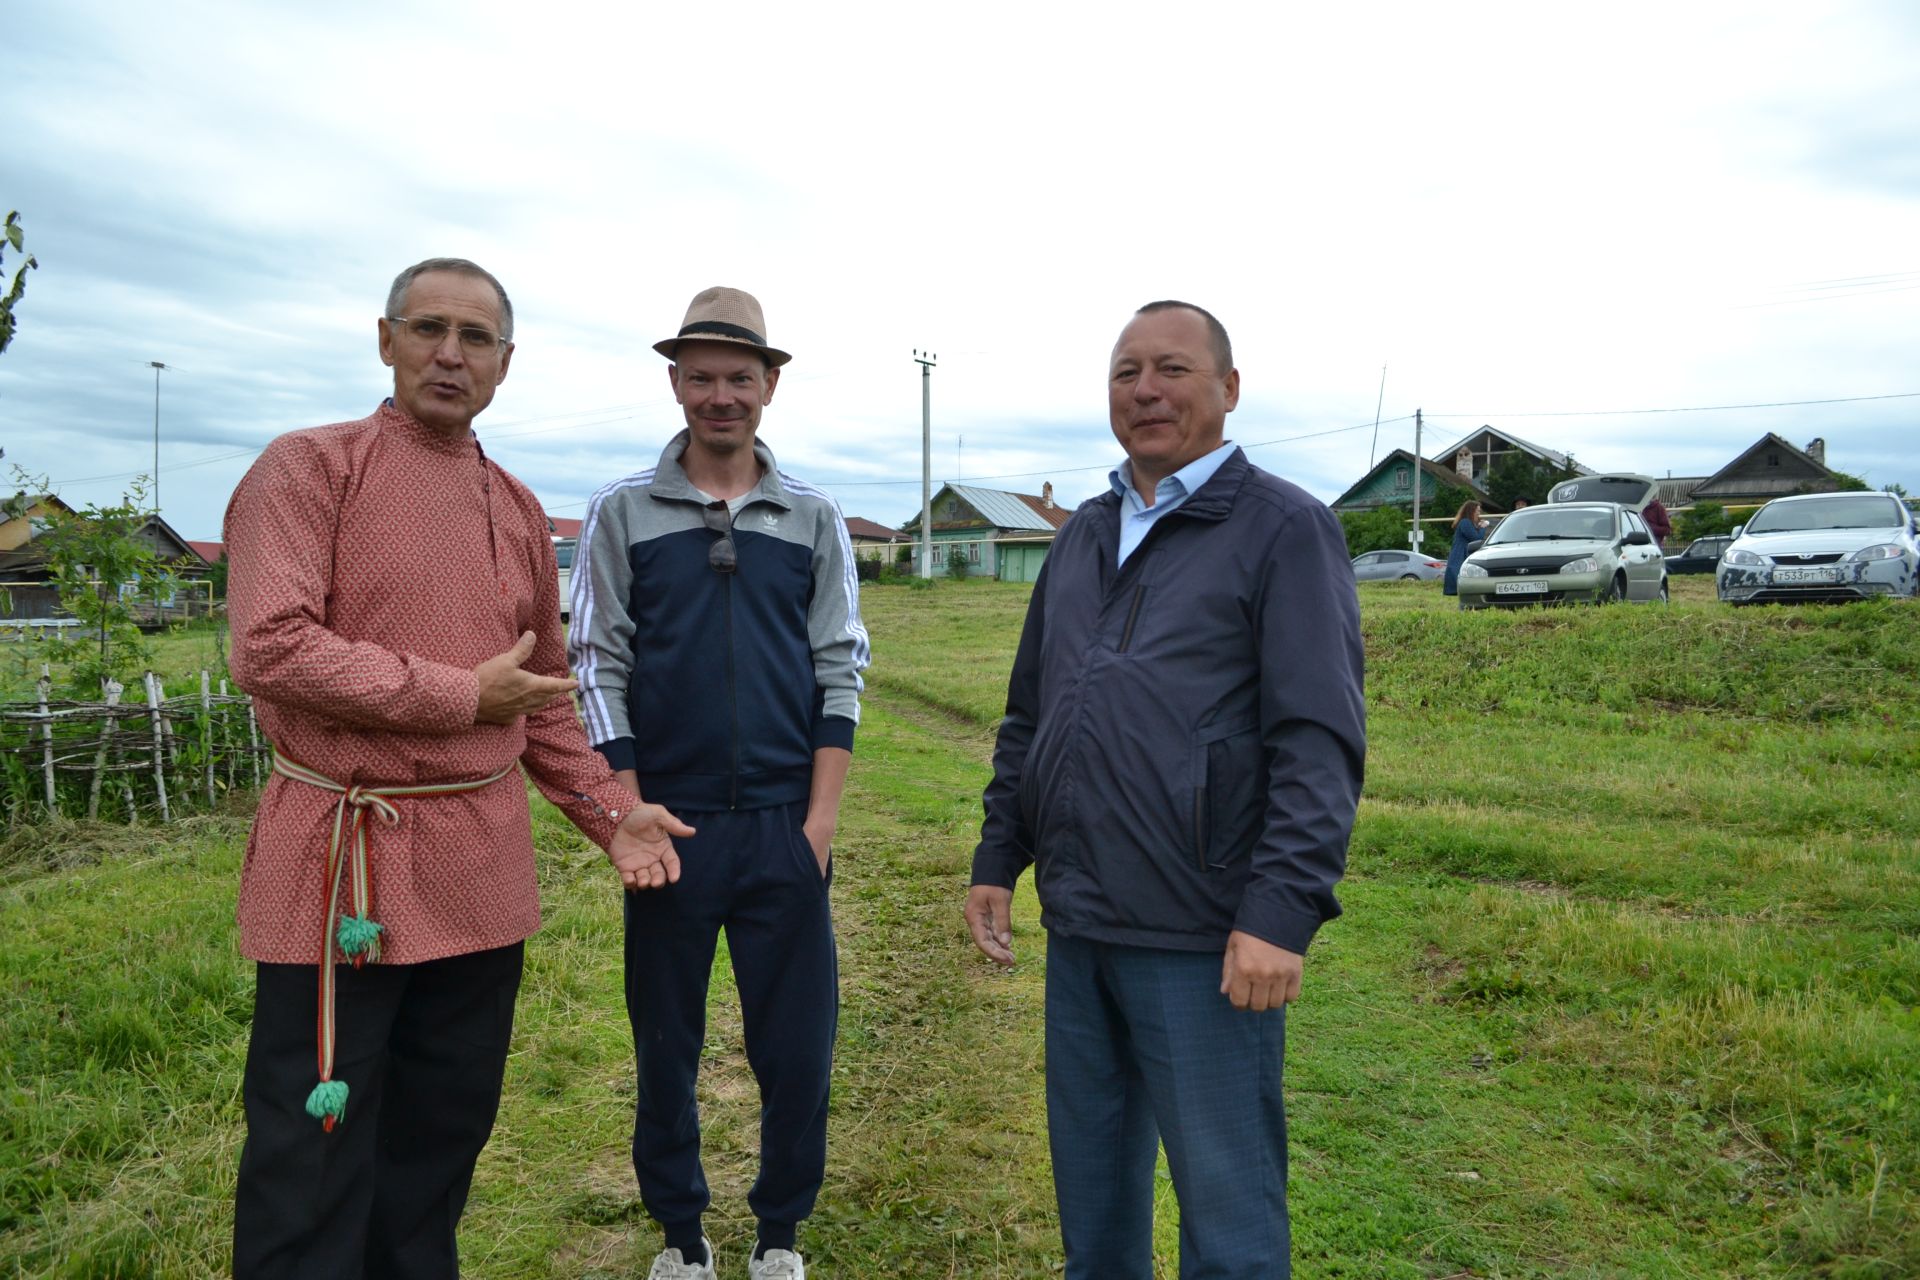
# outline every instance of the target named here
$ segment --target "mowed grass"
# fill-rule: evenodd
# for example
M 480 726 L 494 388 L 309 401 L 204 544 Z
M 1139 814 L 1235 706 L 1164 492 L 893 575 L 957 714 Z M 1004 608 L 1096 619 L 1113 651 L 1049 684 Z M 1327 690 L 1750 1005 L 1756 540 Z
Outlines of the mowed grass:
M 145 636 L 152 655 L 151 669 L 162 679 L 169 697 L 198 691 L 200 671 L 208 671 L 216 689 L 226 670 L 227 637 L 223 622 L 202 620 Z M 71 696 L 63 689 L 68 670 L 58 648 L 38 639 L 0 639 L 0 701 L 27 701 L 37 696 L 37 683 L 43 666 L 49 668 L 55 699 Z M 137 675 L 128 685 L 128 700 L 145 700 Z
M 1300 1277 L 1903 1277 L 1920 1273 L 1920 1096 L 1919 609 L 1723 610 L 1694 579 L 1666 607 L 1458 614 L 1431 583 L 1364 587 L 1373 754 L 1339 919 L 1315 943 L 1288 1053 L 1296 1271 Z M 819 1275 L 1044 1277 L 1059 1271 L 1041 1089 L 1041 935 L 1030 888 L 1021 889 L 1017 971 L 1003 976 L 974 956 L 958 917 L 989 754 L 1027 589 L 979 582 L 864 593 L 876 657 L 835 866 L 843 999 L 828 1182 L 801 1244 Z M 0 1275 L 199 1278 L 224 1272 L 251 974 L 233 950 L 231 911 L 245 829 L 238 818 L 207 818 L 164 831 L 66 827 L 0 847 L 0 1049 Z M 531 943 L 505 1103 L 462 1230 L 464 1273 L 478 1277 L 615 1277 L 641 1273 L 659 1238 L 637 1203 L 626 1149 L 634 1083 L 619 980 L 619 897 L 602 859 L 544 805 L 536 811 L 547 926 Z M 744 1274 L 758 1111 L 724 958 L 717 968 L 702 1094 L 714 1237 L 726 1271 Z M 1161 1275 L 1176 1273 L 1175 1205 L 1163 1180 L 1157 1233 Z M 61 842 L 63 870 L 40 871 L 46 839 Z

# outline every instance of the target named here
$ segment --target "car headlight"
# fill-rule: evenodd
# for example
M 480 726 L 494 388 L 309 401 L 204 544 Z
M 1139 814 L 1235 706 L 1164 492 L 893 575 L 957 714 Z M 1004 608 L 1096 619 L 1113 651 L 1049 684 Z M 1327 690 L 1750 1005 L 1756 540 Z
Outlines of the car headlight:
M 1468 561 L 1463 564 L 1459 572 L 1459 577 L 1481 578 L 1489 576 L 1487 569 L 1478 564 Z
M 1863 548 L 1856 551 L 1846 558 L 1850 561 L 1868 561 L 1898 559 L 1903 555 L 1903 548 L 1897 543 L 1884 543 Z
M 1722 563 L 1730 565 L 1756 567 L 1762 566 L 1767 562 L 1759 555 L 1749 550 L 1734 548 L 1729 548 L 1722 557 Z
M 1599 568 L 1597 560 L 1592 557 L 1586 557 L 1568 562 L 1560 566 L 1558 573 L 1569 575 L 1586 574 L 1598 572 Z

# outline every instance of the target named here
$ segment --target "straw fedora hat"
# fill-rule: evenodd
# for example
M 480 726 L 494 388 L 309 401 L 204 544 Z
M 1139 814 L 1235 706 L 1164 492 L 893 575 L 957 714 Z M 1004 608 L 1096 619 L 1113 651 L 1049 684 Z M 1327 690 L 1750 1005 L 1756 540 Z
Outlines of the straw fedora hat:
M 702 291 L 693 298 L 677 336 L 654 344 L 654 350 L 670 360 L 674 359 L 679 343 L 691 340 L 733 343 L 749 347 L 761 353 L 770 367 L 780 367 L 791 359 L 790 354 L 767 345 L 765 324 L 760 304 L 752 295 L 738 289 L 716 286 Z

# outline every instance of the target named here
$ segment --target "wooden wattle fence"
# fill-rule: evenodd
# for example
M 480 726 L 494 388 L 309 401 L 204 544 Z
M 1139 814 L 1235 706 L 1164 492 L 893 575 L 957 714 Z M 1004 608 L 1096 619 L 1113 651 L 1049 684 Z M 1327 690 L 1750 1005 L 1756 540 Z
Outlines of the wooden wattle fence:
M 258 788 L 271 764 L 271 753 L 259 730 L 250 699 L 202 670 L 195 688 L 172 695 L 151 671 L 132 690 L 112 683 L 101 702 L 52 700 L 50 674 L 43 668 L 35 702 L 0 706 L 0 769 L 8 826 L 40 821 L 54 815 L 108 820 L 169 822 L 186 813 L 213 809 L 233 790 Z

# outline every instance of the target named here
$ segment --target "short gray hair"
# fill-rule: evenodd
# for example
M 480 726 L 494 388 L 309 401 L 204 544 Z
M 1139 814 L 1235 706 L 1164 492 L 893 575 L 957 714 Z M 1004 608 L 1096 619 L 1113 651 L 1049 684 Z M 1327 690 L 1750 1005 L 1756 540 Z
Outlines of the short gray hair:
M 513 337 L 513 307 L 504 288 L 492 274 L 472 261 L 460 258 L 443 257 L 424 260 L 405 269 L 396 276 L 390 289 L 386 305 L 386 315 L 388 319 L 398 318 L 411 284 L 422 274 L 445 272 L 483 279 L 492 287 L 499 301 L 502 313 L 501 338 L 510 343 Z

